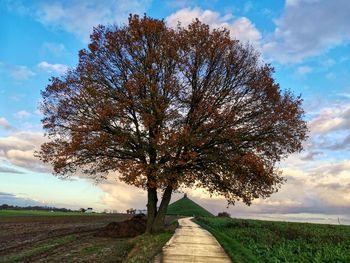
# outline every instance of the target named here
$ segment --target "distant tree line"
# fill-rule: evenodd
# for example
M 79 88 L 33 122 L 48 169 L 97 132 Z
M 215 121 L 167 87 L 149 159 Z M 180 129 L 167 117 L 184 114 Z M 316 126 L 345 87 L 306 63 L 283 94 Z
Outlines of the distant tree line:
M 2 204 L 1 206 L 0 204 L 0 209 L 17 210 L 37 210 L 46 211 L 63 212 L 78 212 L 81 210 L 73 210 L 65 208 L 60 208 L 44 206 L 27 206 L 25 207 L 8 205 L 6 204 Z

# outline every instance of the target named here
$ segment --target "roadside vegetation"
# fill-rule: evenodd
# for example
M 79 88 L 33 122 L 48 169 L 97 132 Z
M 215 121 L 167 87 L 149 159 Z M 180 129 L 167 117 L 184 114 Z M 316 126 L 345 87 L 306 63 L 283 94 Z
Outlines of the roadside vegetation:
M 150 234 L 145 234 L 134 238 L 130 241 L 133 245 L 132 249 L 129 253 L 126 259 L 121 262 L 130 263 L 137 263 L 150 262 L 157 254 L 161 252 L 162 248 L 171 237 L 172 237 L 173 233 L 172 231 L 167 231 L 162 233 L 149 235 Z
M 223 247 L 234 263 L 245 263 L 264 262 L 268 263 L 285 262 L 301 262 L 305 263 L 310 262 L 327 262 L 331 263 L 336 262 L 350 262 L 350 226 L 313 224 L 307 223 L 277 222 L 256 220 L 221 218 L 212 218 L 198 217 L 194 221 L 211 232 Z

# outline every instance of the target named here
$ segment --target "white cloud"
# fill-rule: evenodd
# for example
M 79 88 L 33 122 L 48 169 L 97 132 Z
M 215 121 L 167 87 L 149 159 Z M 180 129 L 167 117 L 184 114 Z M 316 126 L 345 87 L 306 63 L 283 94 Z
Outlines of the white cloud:
M 349 206 L 350 202 L 350 196 L 349 192 L 350 182 L 350 160 L 345 160 L 343 161 L 334 161 L 332 162 L 326 161 L 321 165 L 310 172 L 314 179 L 312 181 L 316 195 L 326 204 L 329 204 L 333 206 Z
M 51 168 L 47 165 L 40 161 L 38 158 L 34 157 L 34 152 L 40 149 L 40 146 L 45 140 L 43 133 L 39 132 L 16 132 L 9 136 L 0 138 L 0 158 L 4 159 L 12 165 L 39 172 L 51 172 Z
M 313 161 L 315 157 L 319 157 L 322 159 L 331 158 L 335 155 L 342 159 L 350 158 L 350 156 L 347 151 L 350 147 L 350 103 L 348 94 L 344 93 L 339 93 L 336 95 L 342 98 L 335 103 L 327 105 L 327 102 L 318 101 L 318 105 L 322 105 L 325 104 L 325 106 L 310 114 L 311 119 L 308 123 L 308 127 L 310 131 L 310 137 L 306 149 L 307 153 L 303 155 L 302 159 L 306 161 Z
M 192 22 L 197 17 L 200 21 L 209 25 L 213 28 L 217 28 L 224 27 L 230 30 L 231 37 L 245 42 L 249 41 L 254 44 L 258 44 L 261 38 L 261 34 L 256 28 L 255 26 L 248 18 L 244 17 L 235 18 L 232 14 L 227 14 L 222 16 L 220 13 L 210 10 L 203 10 L 197 7 L 195 8 L 184 8 L 177 11 L 166 18 L 167 24 L 174 27 L 177 26 L 178 22 L 181 22 L 181 25 L 186 26 Z
M 301 62 L 305 58 L 318 55 L 328 50 L 333 47 L 343 43 L 348 43 L 350 40 L 350 27 L 348 26 L 350 22 L 350 2 L 347 0 L 287 0 L 282 14 L 276 21 L 276 28 L 274 32 L 270 37 L 263 47 L 264 54 L 282 63 L 297 62 Z
M 14 112 L 14 116 L 19 119 L 25 119 L 31 116 L 31 113 L 28 112 L 24 110 L 20 111 L 19 111 L 15 113 Z
M 125 22 L 130 13 L 136 13 L 141 14 L 146 12 L 151 0 L 130 0 L 126 1 L 122 0 L 91 0 L 87 1 L 75 0 L 53 0 L 49 1 L 41 0 L 30 3 L 22 2 L 11 3 L 10 8 L 19 12 L 35 16 L 37 20 L 47 27 L 64 30 L 73 34 L 83 41 L 87 42 L 94 26 L 101 24 L 111 24 Z
M 265 200 L 261 199 L 257 199 L 253 202 L 255 206 L 256 205 L 260 205 L 272 207 L 286 207 L 284 208 L 293 207 L 297 207 L 302 205 L 302 203 L 301 201 L 297 201 L 293 199 L 285 198 L 287 199 L 277 200 L 270 200 L 272 199 Z
M 12 129 L 12 128 L 7 119 L 3 117 L 0 117 L 0 128 L 2 128 L 6 130 Z
M 327 107 L 322 109 L 310 122 L 309 127 L 312 133 L 325 134 L 331 132 L 342 130 L 350 130 L 350 104 L 344 104 L 342 105 L 335 105 L 332 107 Z
M 349 161 L 339 161 L 329 162 L 329 160 L 315 161 L 311 163 L 305 161 L 303 165 L 299 163 L 295 168 L 294 165 L 283 168 L 283 175 L 287 178 L 287 182 L 283 185 L 279 192 L 274 194 L 269 198 L 265 200 L 259 199 L 253 203 L 252 208 L 258 213 L 282 213 L 286 214 L 291 213 L 316 213 L 329 214 L 340 213 L 349 214 L 350 208 L 348 189 L 350 182 Z
M 116 180 L 116 176 L 115 178 L 111 174 L 107 180 L 97 185 L 106 193 L 101 197 L 101 202 L 110 209 L 117 210 L 123 212 L 130 208 L 142 209 L 146 209 L 147 197 L 147 193 L 143 190 Z
M 13 79 L 20 81 L 26 80 L 31 77 L 37 75 L 34 72 L 27 68 L 29 67 L 25 66 L 16 66 L 10 70 L 10 74 Z
M 54 72 L 59 74 L 63 74 L 68 70 L 68 66 L 61 64 L 51 64 L 45 61 L 43 61 L 38 64 L 38 66 L 39 68 L 45 71 L 50 73 Z

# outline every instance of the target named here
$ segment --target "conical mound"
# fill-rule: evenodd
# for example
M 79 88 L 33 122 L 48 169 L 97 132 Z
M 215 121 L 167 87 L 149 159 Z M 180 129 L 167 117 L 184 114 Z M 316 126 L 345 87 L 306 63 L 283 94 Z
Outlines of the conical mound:
M 167 214 L 170 215 L 194 216 L 199 216 L 210 217 L 214 216 L 214 215 L 190 199 L 185 195 L 185 196 L 177 201 L 173 203 L 168 206 Z

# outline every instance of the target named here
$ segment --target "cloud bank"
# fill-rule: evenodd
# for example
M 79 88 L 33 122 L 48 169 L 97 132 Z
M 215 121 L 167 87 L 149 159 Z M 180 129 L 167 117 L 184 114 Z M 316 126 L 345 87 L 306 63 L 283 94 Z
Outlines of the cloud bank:
M 10 164 L 33 171 L 38 172 L 51 172 L 52 169 L 47 165 L 41 162 L 38 158 L 34 157 L 34 151 L 39 150 L 40 145 L 44 142 L 44 138 L 43 133 L 39 132 L 15 132 L 9 136 L 0 138 L 0 158 L 1 158 L 9 162 Z
M 261 34 L 256 28 L 254 24 L 246 17 L 242 17 L 236 18 L 231 14 L 227 14 L 223 16 L 219 13 L 215 11 L 209 10 L 203 10 L 200 8 L 197 7 L 193 8 L 184 8 L 177 11 L 166 18 L 167 24 L 175 28 L 179 22 L 184 26 L 186 26 L 192 22 L 196 17 L 202 22 L 207 24 L 213 28 L 227 28 L 230 32 L 231 37 L 239 40 L 243 42 L 250 42 L 253 44 L 258 44 L 261 38 Z
M 40 202 L 30 198 L 24 197 L 20 195 L 11 193 L 4 192 L 0 192 L 0 205 L 3 204 L 25 207 L 26 206 L 45 206 L 45 203 Z
M 281 63 L 297 63 L 302 61 L 306 58 L 318 55 L 338 45 L 345 43 L 349 43 L 350 39 L 350 15 L 350 2 L 347 0 L 287 0 L 285 6 L 283 13 L 275 22 L 276 26 L 275 30 L 265 41 L 263 49 L 264 54 L 271 57 Z

